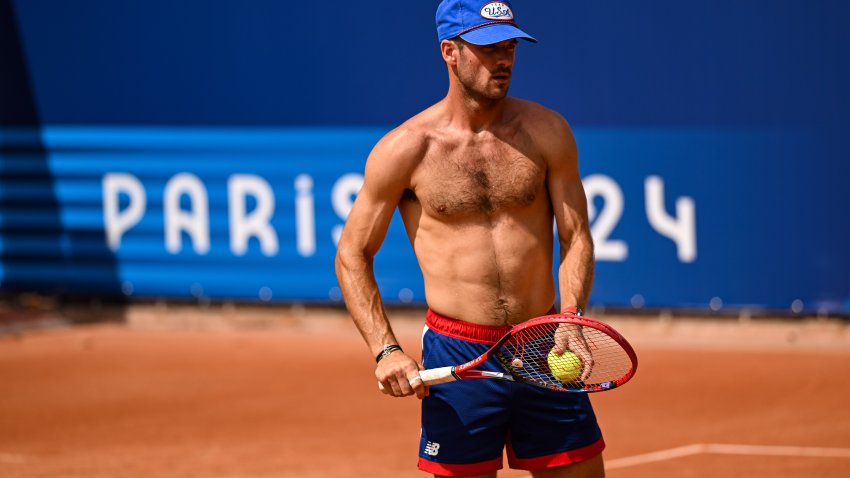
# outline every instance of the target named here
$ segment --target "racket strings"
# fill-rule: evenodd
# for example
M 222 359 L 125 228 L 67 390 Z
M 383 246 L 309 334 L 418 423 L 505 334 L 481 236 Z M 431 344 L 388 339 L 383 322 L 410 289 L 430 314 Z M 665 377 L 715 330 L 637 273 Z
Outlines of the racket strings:
M 600 387 L 605 388 L 616 386 L 619 380 L 628 374 L 632 367 L 631 359 L 619 343 L 605 333 L 594 328 L 571 324 L 557 323 L 543 323 L 522 329 L 515 334 L 500 347 L 496 355 L 506 368 L 516 379 L 547 388 L 559 390 L 587 390 Z M 554 352 L 565 350 L 571 353 L 558 355 Z M 586 375 L 585 380 L 581 379 L 582 374 Z
M 513 366 L 521 368 L 524 366 L 523 358 L 524 360 L 525 350 L 524 341 L 520 341 L 519 343 L 520 349 L 520 351 L 519 356 L 512 361 L 512 366 Z M 522 333 L 521 331 L 520 334 Z

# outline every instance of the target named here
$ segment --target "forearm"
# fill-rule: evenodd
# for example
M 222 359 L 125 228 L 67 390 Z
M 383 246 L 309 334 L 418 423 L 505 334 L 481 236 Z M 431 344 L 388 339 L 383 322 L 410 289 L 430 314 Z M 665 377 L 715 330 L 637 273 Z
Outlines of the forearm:
M 374 274 L 371 256 L 359 252 L 350 253 L 341 246 L 336 257 L 336 271 L 346 305 L 358 329 L 374 356 L 377 356 L 385 344 L 398 344 L 386 314 Z M 384 393 L 397 397 L 401 397 L 414 394 L 420 399 L 428 394 L 427 388 L 418 376 L 419 365 L 411 358 L 402 352 L 394 351 L 380 360 L 376 368 L 375 375 Z
M 373 355 L 377 355 L 385 344 L 397 344 L 384 307 L 373 271 L 372 261 L 363 255 L 340 250 L 336 258 L 336 272 L 346 306 L 357 328 Z
M 560 310 L 573 306 L 586 308 L 594 278 L 595 265 L 592 239 L 588 230 L 584 229 L 573 234 L 568 242 L 561 242 L 559 274 L 560 304 Z

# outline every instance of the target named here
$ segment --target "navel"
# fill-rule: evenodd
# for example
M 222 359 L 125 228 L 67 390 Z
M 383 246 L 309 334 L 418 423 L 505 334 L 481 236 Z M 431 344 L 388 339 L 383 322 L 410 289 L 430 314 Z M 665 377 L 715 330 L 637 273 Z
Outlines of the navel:
M 491 212 L 495 209 L 494 208 L 491 198 L 488 194 L 484 193 L 479 195 L 477 203 L 479 207 L 482 211 Z

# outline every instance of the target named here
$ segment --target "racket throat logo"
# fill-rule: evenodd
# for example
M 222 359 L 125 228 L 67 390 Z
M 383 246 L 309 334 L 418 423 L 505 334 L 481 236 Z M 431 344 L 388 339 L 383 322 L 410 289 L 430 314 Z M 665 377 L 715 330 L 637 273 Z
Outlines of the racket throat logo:
M 431 456 L 437 456 L 440 448 L 440 444 L 435 442 L 428 441 L 425 446 L 424 450 L 424 454 Z
M 453 368 L 452 372 L 454 374 L 456 368 L 460 372 L 473 368 L 479 365 L 485 361 L 488 357 L 490 353 L 486 353 L 473 360 L 461 365 Z

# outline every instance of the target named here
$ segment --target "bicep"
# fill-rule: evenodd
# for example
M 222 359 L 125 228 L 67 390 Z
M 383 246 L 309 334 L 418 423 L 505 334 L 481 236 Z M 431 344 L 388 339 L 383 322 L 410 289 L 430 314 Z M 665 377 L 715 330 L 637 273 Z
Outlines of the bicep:
M 376 254 L 383 241 L 395 210 L 404 191 L 410 185 L 411 166 L 414 162 L 409 147 L 394 138 L 384 138 L 374 149 L 367 160 L 362 188 L 358 194 L 345 225 L 340 241 L 340 249 L 348 249 L 371 257 Z
M 562 242 L 570 240 L 576 232 L 583 232 L 587 230 L 588 225 L 587 202 L 578 167 L 578 156 L 575 141 L 567 123 L 561 119 L 561 123 L 549 146 L 548 155 L 548 186 L 559 237 Z
M 391 190 L 383 190 L 372 187 L 364 179 L 364 185 L 357 197 L 347 220 L 340 241 L 340 248 L 348 247 L 361 252 L 370 257 L 374 256 L 382 243 L 386 234 L 396 206 L 400 197 Z

